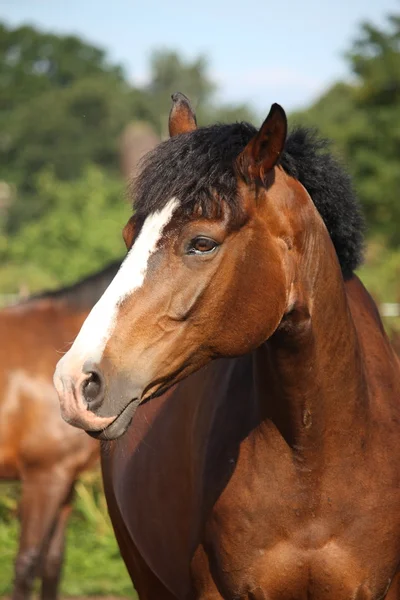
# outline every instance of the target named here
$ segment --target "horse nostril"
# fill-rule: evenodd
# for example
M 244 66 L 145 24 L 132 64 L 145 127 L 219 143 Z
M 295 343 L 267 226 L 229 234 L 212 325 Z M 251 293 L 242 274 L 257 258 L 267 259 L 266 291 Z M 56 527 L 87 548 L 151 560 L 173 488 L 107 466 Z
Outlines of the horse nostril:
M 101 389 L 101 382 L 99 377 L 96 373 L 92 373 L 89 378 L 84 385 L 84 391 L 85 399 L 89 402 L 97 398 Z
M 100 407 L 103 397 L 103 384 L 101 376 L 97 372 L 93 371 L 88 373 L 88 378 L 83 382 L 82 386 L 82 390 L 83 396 L 87 404 L 89 409 L 93 411 Z

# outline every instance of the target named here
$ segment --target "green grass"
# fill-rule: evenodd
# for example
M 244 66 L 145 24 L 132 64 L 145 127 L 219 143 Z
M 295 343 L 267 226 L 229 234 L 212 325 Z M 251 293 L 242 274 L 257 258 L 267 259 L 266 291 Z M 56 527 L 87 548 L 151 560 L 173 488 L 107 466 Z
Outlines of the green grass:
M 137 598 L 121 557 L 108 516 L 99 473 L 87 473 L 82 480 L 78 482 L 74 510 L 72 514 L 67 533 L 67 549 L 61 588 L 61 595 L 68 596 L 95 595 L 100 596 L 107 595 Z M 13 566 L 16 554 L 19 531 L 19 524 L 17 518 L 17 509 L 19 486 L 15 484 L 0 484 L 0 596 L 9 595 L 12 589 L 13 575 Z
M 17 547 L 18 525 L 16 519 L 9 522 L 5 522 L 1 518 L 0 523 L 0 546 L 1 550 L 0 555 L 0 596 L 5 595 L 10 593 L 13 579 L 13 564 L 15 559 Z

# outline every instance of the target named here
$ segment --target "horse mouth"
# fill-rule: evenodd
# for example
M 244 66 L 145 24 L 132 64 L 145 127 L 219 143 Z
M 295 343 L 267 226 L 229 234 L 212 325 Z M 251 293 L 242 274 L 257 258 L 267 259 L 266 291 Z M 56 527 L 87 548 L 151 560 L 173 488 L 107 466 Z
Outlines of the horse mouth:
M 150 389 L 156 385 L 155 382 L 148 386 L 141 398 L 133 398 L 122 410 L 109 425 L 103 429 L 97 430 L 85 430 L 87 434 L 95 439 L 105 441 L 109 441 L 117 439 L 124 435 L 132 422 L 134 415 L 139 405 L 147 403 L 149 401 L 162 395 L 171 388 L 174 384 L 174 382 L 170 380 L 174 377 L 172 376 L 165 380 L 157 382 L 158 386 L 154 391 L 146 396 L 146 390 L 148 393 Z
M 132 421 L 134 415 L 140 403 L 140 399 L 134 397 L 106 428 L 99 430 L 86 430 L 86 433 L 95 439 L 105 441 L 111 441 L 120 438 L 128 429 Z

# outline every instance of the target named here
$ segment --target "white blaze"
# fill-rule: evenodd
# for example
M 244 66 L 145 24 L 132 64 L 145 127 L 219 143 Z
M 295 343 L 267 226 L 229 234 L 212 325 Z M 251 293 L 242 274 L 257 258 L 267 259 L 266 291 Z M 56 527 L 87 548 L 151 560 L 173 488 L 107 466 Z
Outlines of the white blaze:
M 84 323 L 73 345 L 61 361 L 67 360 L 68 355 L 78 353 L 83 360 L 89 359 L 95 362 L 100 362 L 105 347 L 115 327 L 119 306 L 126 297 L 142 286 L 145 278 L 149 259 L 155 250 L 164 228 L 170 220 L 174 211 L 178 205 L 178 199 L 172 198 L 163 209 L 148 216 L 145 221 L 138 237 L 122 264 L 118 272 L 102 296 L 93 308 Z

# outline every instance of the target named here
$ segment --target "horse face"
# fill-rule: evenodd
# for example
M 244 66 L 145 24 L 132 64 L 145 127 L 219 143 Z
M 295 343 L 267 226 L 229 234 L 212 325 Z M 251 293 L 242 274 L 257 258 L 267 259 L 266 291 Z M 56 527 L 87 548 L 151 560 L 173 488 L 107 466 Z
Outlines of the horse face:
M 86 320 L 71 349 L 58 363 L 54 379 L 59 395 L 64 419 L 102 439 L 117 438 L 125 432 L 139 403 L 161 393 L 214 358 L 238 356 L 254 349 L 270 336 L 277 327 L 287 307 L 290 285 L 287 275 L 288 247 L 282 236 L 285 219 L 276 207 L 286 185 L 281 170 L 274 167 L 286 134 L 284 115 L 280 112 L 266 120 L 269 138 L 262 145 L 259 132 L 237 159 L 237 192 L 240 202 L 240 216 L 234 216 L 227 203 L 219 203 L 217 214 L 204 216 L 199 205 L 189 214 L 183 209 L 181 198 L 173 197 L 138 223 L 131 219 L 124 231 L 125 240 L 130 248 L 119 272 Z M 268 192 L 254 183 L 273 171 Z M 179 120 L 187 128 L 188 119 Z

